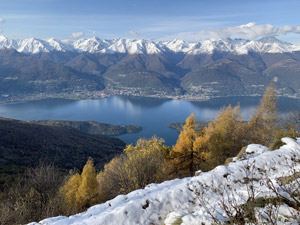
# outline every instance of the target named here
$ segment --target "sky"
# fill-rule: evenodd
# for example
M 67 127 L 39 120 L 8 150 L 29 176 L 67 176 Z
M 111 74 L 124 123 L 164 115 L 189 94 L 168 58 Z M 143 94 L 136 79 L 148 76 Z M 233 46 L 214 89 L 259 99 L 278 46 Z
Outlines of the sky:
M 95 36 L 106 39 L 123 38 L 162 40 L 168 40 L 179 38 L 189 41 L 195 41 L 208 38 L 238 38 L 257 39 L 263 36 L 276 36 L 282 40 L 300 43 L 300 0 L 253 0 L 249 1 L 237 0 L 133 0 L 16 0 L 0 0 L 0 34 L 12 39 L 34 37 L 43 39 L 53 37 L 59 39 L 67 39 L 87 38 Z

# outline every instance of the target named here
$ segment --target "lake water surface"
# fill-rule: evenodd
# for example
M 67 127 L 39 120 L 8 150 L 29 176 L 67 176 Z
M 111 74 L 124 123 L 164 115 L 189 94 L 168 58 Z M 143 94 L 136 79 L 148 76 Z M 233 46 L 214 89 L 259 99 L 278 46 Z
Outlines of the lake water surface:
M 244 119 L 247 120 L 259 102 L 260 97 L 238 97 L 222 98 L 201 102 L 194 102 L 179 100 L 159 99 L 139 97 L 111 96 L 113 97 L 95 100 L 73 100 L 51 99 L 12 104 L 6 104 L 0 105 L 0 116 L 22 120 L 42 120 L 46 119 L 82 121 L 89 120 L 118 125 L 127 125 L 132 124 L 141 126 L 143 128 L 142 132 L 135 134 L 126 134 L 117 137 L 128 143 L 133 143 L 138 139 L 142 137 L 149 138 L 154 135 L 164 138 L 166 144 L 171 145 L 175 144 L 178 136 L 178 134 L 175 130 L 168 127 L 169 123 L 184 121 L 193 112 L 196 116 L 197 120 L 210 120 L 214 118 L 222 106 L 226 106 L 230 104 L 233 106 L 240 104 L 241 108 L 241 113 Z M 300 110 L 300 100 L 284 98 L 279 98 L 279 112 L 284 114 L 294 110 Z

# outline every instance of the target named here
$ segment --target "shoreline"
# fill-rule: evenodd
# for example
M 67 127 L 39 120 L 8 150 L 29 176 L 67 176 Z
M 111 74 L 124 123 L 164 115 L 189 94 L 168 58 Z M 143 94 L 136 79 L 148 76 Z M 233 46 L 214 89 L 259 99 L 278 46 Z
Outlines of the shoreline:
M 168 99 L 201 102 L 208 101 L 214 99 L 232 97 L 261 97 L 261 95 L 241 95 L 219 96 L 204 96 L 184 95 L 172 96 L 174 95 L 154 94 L 141 94 L 128 92 L 121 90 L 122 91 L 116 90 L 104 90 L 100 91 L 89 92 L 77 93 L 69 93 L 49 94 L 41 93 L 32 95 L 22 96 L 10 96 L 0 97 L 0 104 L 16 104 L 28 102 L 32 101 L 36 101 L 50 99 L 76 100 L 93 100 L 106 98 L 117 95 L 121 96 L 142 97 L 149 98 Z M 278 95 L 278 97 L 288 98 L 293 99 L 300 99 L 300 97 L 294 96 L 282 95 Z

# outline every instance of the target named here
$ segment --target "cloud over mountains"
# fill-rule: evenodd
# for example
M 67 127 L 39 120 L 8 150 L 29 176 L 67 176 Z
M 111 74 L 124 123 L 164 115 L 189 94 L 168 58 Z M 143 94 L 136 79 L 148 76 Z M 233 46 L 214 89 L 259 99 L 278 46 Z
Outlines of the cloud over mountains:
M 138 38 L 141 36 L 140 34 L 133 30 L 130 30 L 126 32 L 126 35 L 132 36 Z
M 276 27 L 270 24 L 264 24 L 258 25 L 254 22 L 250 22 L 250 23 L 238 26 L 233 27 L 219 28 L 208 30 L 202 30 L 194 32 L 185 32 L 167 36 L 162 39 L 170 39 L 173 35 L 173 38 L 178 38 L 191 41 L 198 41 L 202 39 L 213 38 L 222 38 L 220 39 L 229 38 L 242 38 L 253 39 L 261 37 L 271 37 L 285 35 L 293 33 L 296 34 L 300 34 L 300 26 L 293 26 L 287 25 L 279 27 Z
M 84 36 L 84 33 L 82 32 L 74 32 L 76 33 L 72 33 L 69 37 L 72 39 L 78 39 Z
M 230 27 L 226 28 L 216 29 L 208 31 L 201 31 L 198 33 L 206 33 L 206 32 L 213 36 L 217 36 L 221 38 L 228 37 L 234 37 L 236 36 L 244 38 L 256 38 L 264 36 L 274 36 L 285 35 L 289 33 L 300 33 L 300 26 L 291 26 L 287 25 L 280 27 L 276 27 L 270 24 L 257 25 L 256 23 L 252 22 L 247 24 L 234 27 Z

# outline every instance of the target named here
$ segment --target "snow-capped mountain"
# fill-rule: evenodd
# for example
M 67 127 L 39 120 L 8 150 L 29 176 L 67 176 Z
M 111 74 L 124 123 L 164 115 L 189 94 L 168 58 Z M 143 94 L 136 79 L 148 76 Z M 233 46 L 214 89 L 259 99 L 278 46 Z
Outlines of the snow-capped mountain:
M 74 41 L 67 40 L 63 41 L 66 43 L 70 43 L 68 44 L 73 47 L 73 50 L 77 50 L 79 52 L 99 53 L 113 53 L 109 51 L 108 50 L 109 46 L 111 46 L 113 42 L 114 41 L 107 40 L 103 40 L 96 37 L 92 37 L 94 38 L 86 39 L 81 39 Z
M 279 40 L 273 37 L 266 37 L 256 41 L 252 40 L 253 41 L 242 39 L 232 39 L 220 40 L 213 39 L 203 40 L 195 43 L 191 43 L 178 39 L 171 41 L 157 41 L 145 40 L 117 39 L 109 40 L 101 39 L 96 37 L 76 40 L 64 40 L 60 41 L 53 38 L 43 40 L 34 38 L 12 40 L 0 35 L 0 49 L 6 48 L 13 49 L 23 53 L 36 54 L 42 52 L 47 52 L 58 51 L 62 52 L 71 51 L 95 53 L 105 53 L 110 54 L 117 53 L 140 54 L 157 54 L 164 53 L 169 51 L 177 53 L 180 52 L 193 55 L 202 54 L 211 54 L 216 51 L 219 52 L 232 52 L 238 54 L 246 54 L 251 51 L 261 53 L 279 53 L 300 51 L 300 45 L 290 43 Z
M 12 49 L 16 49 L 18 48 L 18 44 L 17 41 L 13 40 L 11 40 L 7 38 L 4 36 L 0 36 L 0 49 L 8 48 Z
M 150 184 L 144 189 L 137 190 L 125 195 L 120 195 L 113 199 L 105 203 L 93 206 L 85 212 L 68 217 L 61 216 L 52 218 L 45 219 L 38 223 L 31 223 L 31 225 L 73 225 L 77 224 L 104 225 L 119 224 L 128 225 L 151 224 L 163 224 L 170 225 L 174 224 L 189 225 L 215 224 L 214 218 L 225 224 L 229 222 L 228 212 L 234 208 L 223 208 L 224 204 L 230 206 L 241 206 L 249 201 L 250 197 L 255 197 L 255 199 L 268 199 L 277 196 L 275 191 L 280 195 L 290 199 L 288 192 L 289 188 L 297 190 L 299 186 L 299 177 L 294 175 L 299 173 L 300 141 L 289 138 L 283 138 L 282 141 L 286 144 L 274 151 L 269 151 L 268 148 L 261 145 L 253 144 L 248 146 L 244 154 L 239 159 L 235 158 L 228 166 L 221 165 L 208 172 L 204 172 L 198 171 L 196 176 L 190 178 L 178 179 L 164 182 L 160 184 Z M 282 203 L 273 207 L 273 219 L 277 221 L 276 224 L 298 224 L 300 217 L 297 211 L 290 205 Z M 258 224 L 270 224 L 268 214 L 270 207 L 267 203 L 262 206 L 256 206 L 254 209 Z M 295 176 L 295 181 L 285 184 L 280 184 L 280 179 L 285 178 L 290 178 Z M 273 186 L 274 190 L 270 189 L 270 182 Z
M 166 48 L 174 52 L 183 52 L 185 53 L 190 51 L 193 46 L 198 45 L 195 43 L 192 44 L 180 39 L 176 39 L 172 41 L 162 42 L 162 44 L 166 46 Z
M 146 40 L 136 40 L 122 39 L 118 39 L 117 41 L 112 44 L 109 48 L 111 51 L 116 52 L 122 53 L 137 54 L 158 54 L 163 52 L 164 51 L 163 46 L 162 46 L 158 43 L 152 41 Z
M 49 46 L 47 41 L 46 43 L 45 41 L 33 38 L 28 38 L 30 39 L 24 39 L 18 40 L 17 45 L 18 46 L 16 50 L 19 52 L 26 53 L 30 53 L 35 54 L 41 52 L 49 52 L 55 50 Z

